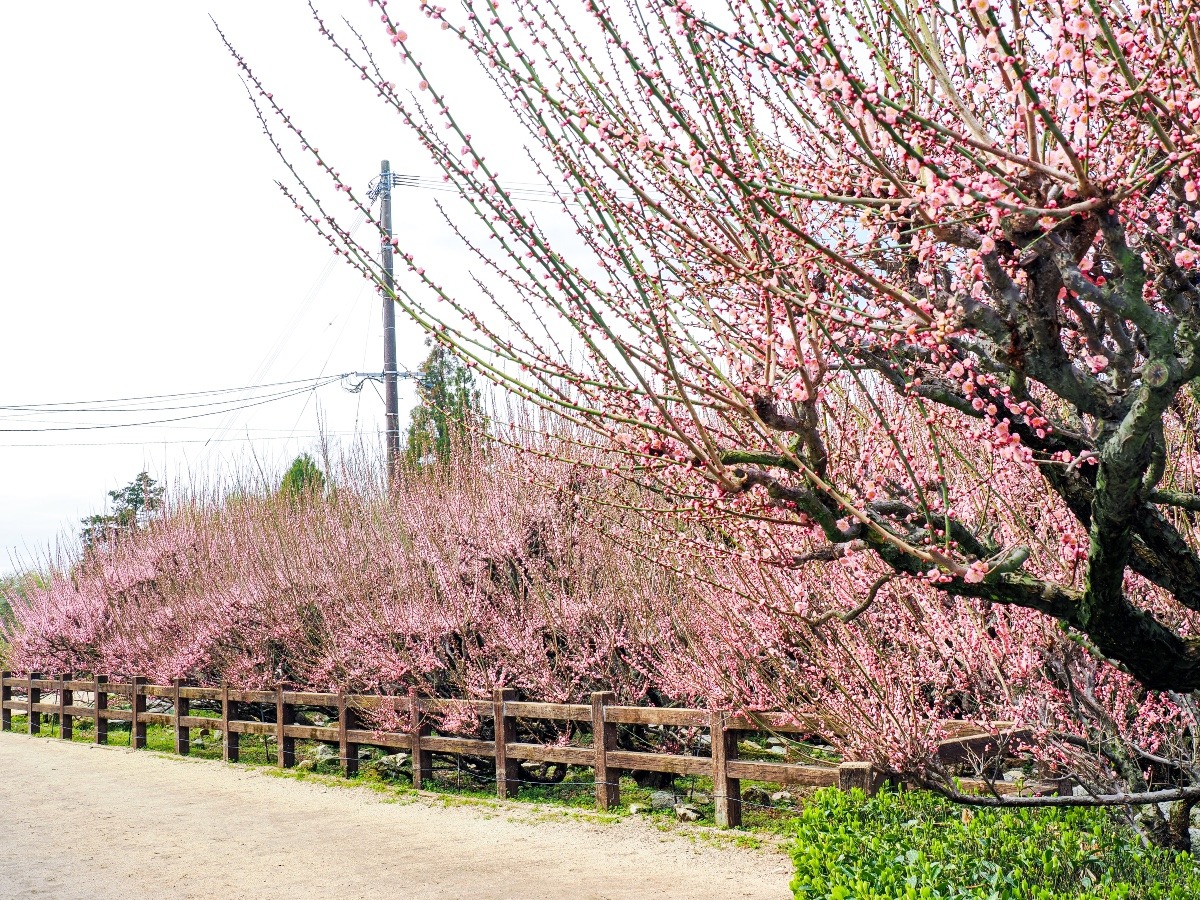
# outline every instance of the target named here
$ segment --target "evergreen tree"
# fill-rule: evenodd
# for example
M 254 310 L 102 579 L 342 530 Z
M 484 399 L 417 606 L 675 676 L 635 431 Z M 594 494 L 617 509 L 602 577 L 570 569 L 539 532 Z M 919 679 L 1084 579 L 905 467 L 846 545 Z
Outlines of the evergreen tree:
M 109 492 L 109 497 L 113 502 L 112 512 L 100 515 L 94 515 L 81 519 L 83 527 L 81 537 L 86 551 L 123 533 L 128 533 L 144 525 L 162 509 L 164 489 L 144 470 L 123 488 Z
M 419 369 L 418 388 L 421 402 L 412 411 L 407 435 L 406 458 L 411 465 L 447 461 L 456 442 L 467 443 L 470 427 L 482 419 L 481 398 L 472 373 L 458 358 L 440 344 L 435 344 Z
M 295 459 L 283 477 L 280 489 L 281 495 L 297 498 L 315 496 L 320 496 L 324 491 L 326 480 L 323 472 L 309 454 L 303 453 Z

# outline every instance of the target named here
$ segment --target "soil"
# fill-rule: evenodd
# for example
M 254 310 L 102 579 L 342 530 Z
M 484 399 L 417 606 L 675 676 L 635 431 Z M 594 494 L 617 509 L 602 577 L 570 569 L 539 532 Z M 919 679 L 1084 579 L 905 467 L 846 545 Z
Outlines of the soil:
M 746 849 L 695 828 L 665 833 L 638 816 L 611 821 L 574 810 L 523 803 L 461 803 L 436 794 L 410 793 L 398 800 L 371 791 L 273 776 L 269 770 L 0 733 L 0 897 L 293 898 L 525 898 L 591 898 L 607 900 L 734 898 L 781 900 L 788 896 L 789 863 L 778 849 Z

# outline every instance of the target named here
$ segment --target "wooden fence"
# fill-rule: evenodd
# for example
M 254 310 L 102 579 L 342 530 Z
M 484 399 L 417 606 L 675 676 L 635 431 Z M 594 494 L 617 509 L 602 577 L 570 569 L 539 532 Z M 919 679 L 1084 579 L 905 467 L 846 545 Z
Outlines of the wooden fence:
M 266 735 L 275 739 L 279 767 L 295 766 L 297 739 L 337 745 L 344 774 L 357 774 L 360 745 L 410 751 L 414 788 L 432 776 L 432 753 L 495 758 L 497 797 L 516 797 L 521 760 L 594 768 L 596 806 L 603 811 L 619 803 L 619 777 L 623 770 L 712 777 L 716 823 L 728 827 L 742 824 L 741 780 L 818 787 L 860 788 L 869 793 L 878 788 L 879 777 L 869 763 L 844 762 L 839 765 L 807 765 L 739 758 L 739 736 L 748 733 L 805 733 L 787 714 L 736 715 L 699 709 L 622 706 L 607 692 L 592 693 L 590 705 L 518 701 L 513 689 L 497 688 L 491 701 L 442 699 L 293 691 L 281 686 L 272 692 L 189 686 L 179 679 L 170 685 L 154 685 L 137 676 L 120 683 L 105 676 L 45 678 L 37 673 L 19 677 L 0 672 L 2 730 L 11 730 L 13 710 L 27 712 L 29 734 L 39 734 L 42 714 L 58 715 L 61 738 L 71 740 L 75 718 L 95 719 L 95 743 L 108 743 L 108 721 L 130 722 L 130 747 L 145 748 L 147 724 L 173 728 L 177 754 L 189 754 L 191 728 L 221 731 L 224 760 L 237 762 L 241 734 Z M 618 725 L 666 726 L 709 730 L 710 756 L 627 751 L 617 748 Z M 583 723 L 591 728 L 592 746 L 549 745 L 517 742 L 517 720 Z M 431 718 L 463 712 L 495 720 L 495 741 L 432 734 Z M 996 741 L 962 723 L 964 733 L 943 744 L 943 758 L 950 762 L 987 751 Z M 362 714 L 383 710 L 404 714 L 412 725 L 406 733 L 363 729 Z M 296 707 L 320 707 L 336 712 L 336 722 L 326 726 L 296 724 Z M 274 723 L 238 717 L 248 703 L 274 706 Z M 220 718 L 191 715 L 192 701 L 219 702 Z M 171 713 L 147 711 L 148 697 L 164 698 L 172 703 Z M 74 693 L 94 694 L 93 706 L 77 705 Z M 110 708 L 111 697 L 122 698 L 130 709 Z M 57 702 L 42 703 L 43 692 L 57 694 Z

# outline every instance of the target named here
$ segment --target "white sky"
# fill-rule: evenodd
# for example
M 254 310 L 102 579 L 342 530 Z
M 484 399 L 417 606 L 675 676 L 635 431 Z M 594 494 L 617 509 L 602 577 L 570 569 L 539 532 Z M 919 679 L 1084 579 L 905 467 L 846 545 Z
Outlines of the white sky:
M 372 289 L 341 263 L 322 281 L 330 254 L 273 186 L 284 170 L 260 131 L 235 68 L 207 17 L 213 16 L 346 179 L 363 191 L 385 156 L 396 172 L 429 174 L 429 165 L 397 119 L 366 91 L 321 38 L 301 0 L 225 0 L 100 3 L 66 0 L 60 3 L 5 3 L 0 12 L 0 336 L 0 405 L 88 400 L 214 389 L 381 368 L 380 304 Z M 0 574 L 43 554 L 59 534 L 75 534 L 79 517 L 103 510 L 107 491 L 127 484 L 142 468 L 168 484 L 212 479 L 228 469 L 260 464 L 276 471 L 316 442 L 317 404 L 310 395 L 267 405 L 229 420 L 218 417 L 150 427 L 68 432 L 0 433 Z M 398 189 L 395 200 L 396 235 L 434 265 L 465 268 L 426 191 Z M 357 397 L 333 385 L 316 394 L 329 433 L 380 432 L 383 404 L 369 386 Z M 320 8 L 335 23 L 345 14 L 369 30 L 378 20 L 364 0 L 324 0 Z M 399 317 L 399 366 L 415 367 L 426 352 L 417 327 Z M 0 411 L 0 429 L 37 427 L 27 418 Z M 413 390 L 401 382 L 401 423 L 406 422 Z M 479 78 L 459 53 L 460 79 Z M 47 425 L 99 420 L 65 416 Z

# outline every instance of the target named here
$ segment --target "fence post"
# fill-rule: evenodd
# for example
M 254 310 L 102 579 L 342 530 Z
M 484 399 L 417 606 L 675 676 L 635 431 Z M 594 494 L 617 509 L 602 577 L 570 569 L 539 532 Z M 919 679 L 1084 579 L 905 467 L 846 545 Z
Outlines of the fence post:
M 130 745 L 131 749 L 142 749 L 146 747 L 147 741 L 147 723 L 140 717 L 146 713 L 146 696 L 141 692 L 148 679 L 142 676 L 131 676 L 130 681 L 132 715 Z
M 72 676 L 70 672 L 59 676 L 60 683 L 59 698 L 59 712 L 60 738 L 69 741 L 73 739 L 73 716 L 66 710 L 73 706 L 73 693 L 67 685 Z
M 108 708 L 108 698 L 107 687 L 108 677 L 104 675 L 94 675 L 94 705 L 95 727 L 95 742 L 102 745 L 108 742 L 108 721 L 106 715 Z
M 40 712 L 35 712 L 33 706 L 41 703 L 41 691 L 33 686 L 35 680 L 41 678 L 41 674 L 30 672 L 27 681 L 28 719 L 28 734 L 33 735 L 40 734 L 41 716 Z
M 239 734 L 230 730 L 230 721 L 236 718 L 236 708 L 234 702 L 230 700 L 230 688 L 225 684 L 222 688 L 222 712 L 221 719 L 223 758 L 225 762 L 237 762 L 239 758 Z
M 429 733 L 430 729 L 428 725 L 423 724 L 420 706 L 420 701 L 413 690 L 409 696 L 409 701 L 411 720 L 411 756 L 413 785 L 414 789 L 422 789 L 424 780 L 432 777 L 432 757 L 430 752 L 422 748 L 422 736 Z
M 190 701 L 180 695 L 184 683 L 182 679 L 176 677 L 173 681 L 174 692 L 173 697 L 173 708 L 175 720 L 175 752 L 180 755 L 190 755 L 190 730 L 187 726 L 183 726 L 180 721 L 182 717 L 190 716 Z
M 739 779 L 728 777 L 728 761 L 737 759 L 737 742 L 738 732 L 727 728 L 727 715 L 720 711 L 713 711 L 710 727 L 710 744 L 713 767 L 715 818 L 720 827 L 739 827 L 742 822 L 742 809 Z
M 593 742 L 595 757 L 595 794 L 597 807 L 603 811 L 619 804 L 619 788 L 620 770 L 610 770 L 607 761 L 607 751 L 617 750 L 617 732 L 616 725 L 605 721 L 604 706 L 615 700 L 615 693 L 605 691 L 591 693 L 591 707 Z
M 11 709 L 8 704 L 12 701 L 12 690 L 9 680 L 13 674 L 6 670 L 0 673 L 0 730 L 7 731 L 11 731 Z
M 516 719 L 505 714 L 505 701 L 516 701 L 516 690 L 511 688 L 495 688 L 493 696 L 497 798 L 502 799 L 516 798 L 519 790 L 519 761 L 507 759 L 506 744 L 516 742 Z
M 337 695 L 338 711 L 339 755 L 344 776 L 348 778 L 355 777 L 358 773 L 359 761 L 358 757 L 359 745 L 348 740 L 348 731 L 352 727 L 357 728 L 357 716 L 347 701 L 346 694 L 340 690 Z
M 867 762 L 851 762 L 842 762 L 838 767 L 838 786 L 840 790 L 848 792 L 856 788 L 861 790 L 868 796 L 872 796 L 877 792 L 880 780 L 871 763 Z
M 294 723 L 294 706 L 284 703 L 284 685 L 278 684 L 276 691 L 277 747 L 277 764 L 281 769 L 295 766 L 295 738 L 285 736 L 285 727 Z

